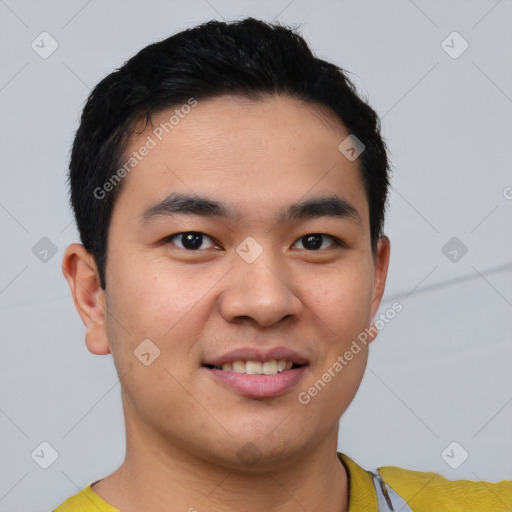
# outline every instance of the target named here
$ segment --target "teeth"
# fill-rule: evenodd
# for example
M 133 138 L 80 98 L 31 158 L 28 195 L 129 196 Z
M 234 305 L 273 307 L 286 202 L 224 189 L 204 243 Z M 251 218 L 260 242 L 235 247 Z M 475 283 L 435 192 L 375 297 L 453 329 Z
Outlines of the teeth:
M 276 360 L 272 360 L 270 361 L 264 362 L 262 366 L 262 373 L 266 375 L 273 375 L 277 374 L 277 362 Z
M 244 361 L 234 361 L 232 364 L 232 369 L 234 372 L 241 373 L 245 373 L 246 367 L 246 365 Z
M 229 371 L 233 371 L 237 373 L 243 373 L 251 375 L 261 374 L 268 375 L 275 375 L 280 372 L 291 369 L 293 365 L 293 362 L 282 359 L 280 360 L 273 360 L 262 362 L 247 360 L 249 361 L 238 360 L 231 363 L 226 363 L 222 365 L 222 370 Z
M 247 361 L 245 365 L 246 366 L 245 371 L 246 374 L 261 374 L 262 372 L 262 364 L 261 362 L 251 361 Z
M 284 371 L 286 367 L 286 360 L 278 360 L 277 363 L 277 368 L 279 372 Z

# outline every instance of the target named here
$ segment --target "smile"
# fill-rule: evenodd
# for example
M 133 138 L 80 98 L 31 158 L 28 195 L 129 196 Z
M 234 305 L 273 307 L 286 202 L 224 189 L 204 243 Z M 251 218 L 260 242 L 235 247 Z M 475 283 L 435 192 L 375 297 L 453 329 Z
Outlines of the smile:
M 283 359 L 278 360 L 274 359 L 264 362 L 249 360 L 238 360 L 222 364 L 222 366 L 206 365 L 204 366 L 215 369 L 234 372 L 242 374 L 255 375 L 275 375 L 284 371 L 299 367 L 302 365 L 298 365 L 289 360 Z
M 250 398 L 270 398 L 279 396 L 290 390 L 298 385 L 309 365 L 298 365 L 284 359 L 285 368 L 282 371 L 277 369 L 279 362 L 284 360 L 273 360 L 264 363 L 252 361 L 235 361 L 232 363 L 225 363 L 226 369 L 209 365 L 203 365 L 203 369 L 213 378 L 215 382 L 235 393 Z M 270 374 L 264 373 L 263 365 L 265 365 L 265 370 L 275 372 Z M 282 367 L 282 363 L 278 366 Z

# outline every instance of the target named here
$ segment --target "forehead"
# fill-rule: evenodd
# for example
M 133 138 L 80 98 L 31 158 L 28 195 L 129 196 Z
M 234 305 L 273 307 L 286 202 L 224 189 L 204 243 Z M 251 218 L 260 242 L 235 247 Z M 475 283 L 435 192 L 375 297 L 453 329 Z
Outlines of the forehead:
M 315 195 L 337 194 L 356 206 L 362 219 L 367 215 L 366 197 L 360 174 L 358 161 L 349 161 L 337 148 L 349 134 L 346 129 L 327 108 L 303 102 L 294 98 L 278 96 L 270 96 L 261 100 L 252 100 L 235 96 L 223 96 L 210 99 L 193 101 L 172 107 L 153 116 L 151 124 L 132 138 L 125 152 L 124 161 L 134 160 L 133 154 L 140 154 L 125 179 L 116 209 L 128 206 L 130 210 L 140 212 L 174 192 L 210 197 L 236 207 L 238 212 L 260 216 L 273 209 L 281 211 L 290 204 Z M 144 146 L 151 148 L 142 152 Z

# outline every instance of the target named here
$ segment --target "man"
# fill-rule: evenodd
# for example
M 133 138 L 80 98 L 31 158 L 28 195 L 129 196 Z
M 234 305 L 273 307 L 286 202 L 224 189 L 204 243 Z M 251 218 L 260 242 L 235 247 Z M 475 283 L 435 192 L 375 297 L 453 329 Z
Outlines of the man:
M 366 366 L 369 344 L 378 334 L 372 323 L 384 292 L 391 244 L 382 231 L 389 183 L 387 154 L 375 112 L 360 98 L 342 70 L 313 56 L 303 39 L 291 30 L 249 18 L 235 23 L 210 22 L 147 47 L 97 85 L 86 104 L 73 147 L 70 168 L 71 198 L 83 245 L 71 244 L 64 256 L 63 271 L 86 329 L 86 345 L 93 354 L 112 354 L 121 383 L 127 442 L 125 461 L 114 473 L 93 483 L 58 507 L 56 512 L 117 511 L 294 511 L 371 512 L 379 510 L 450 511 L 504 511 L 512 508 L 512 483 L 450 482 L 433 473 L 420 473 L 389 467 L 368 473 L 337 450 L 338 422 L 357 392 Z

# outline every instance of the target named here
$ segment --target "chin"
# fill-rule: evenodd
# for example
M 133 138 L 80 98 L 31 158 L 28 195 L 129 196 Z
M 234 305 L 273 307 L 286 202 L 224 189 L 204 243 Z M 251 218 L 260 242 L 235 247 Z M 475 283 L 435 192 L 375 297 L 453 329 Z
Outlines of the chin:
M 262 473 L 277 470 L 291 463 L 298 453 L 302 451 L 304 447 L 296 439 L 296 442 L 291 442 L 289 431 L 285 435 L 268 435 L 268 433 L 256 434 L 252 436 L 244 436 L 244 439 L 239 438 L 230 442 L 230 450 L 218 454 L 217 462 L 224 458 L 224 464 L 231 469 L 238 471 L 253 473 Z

